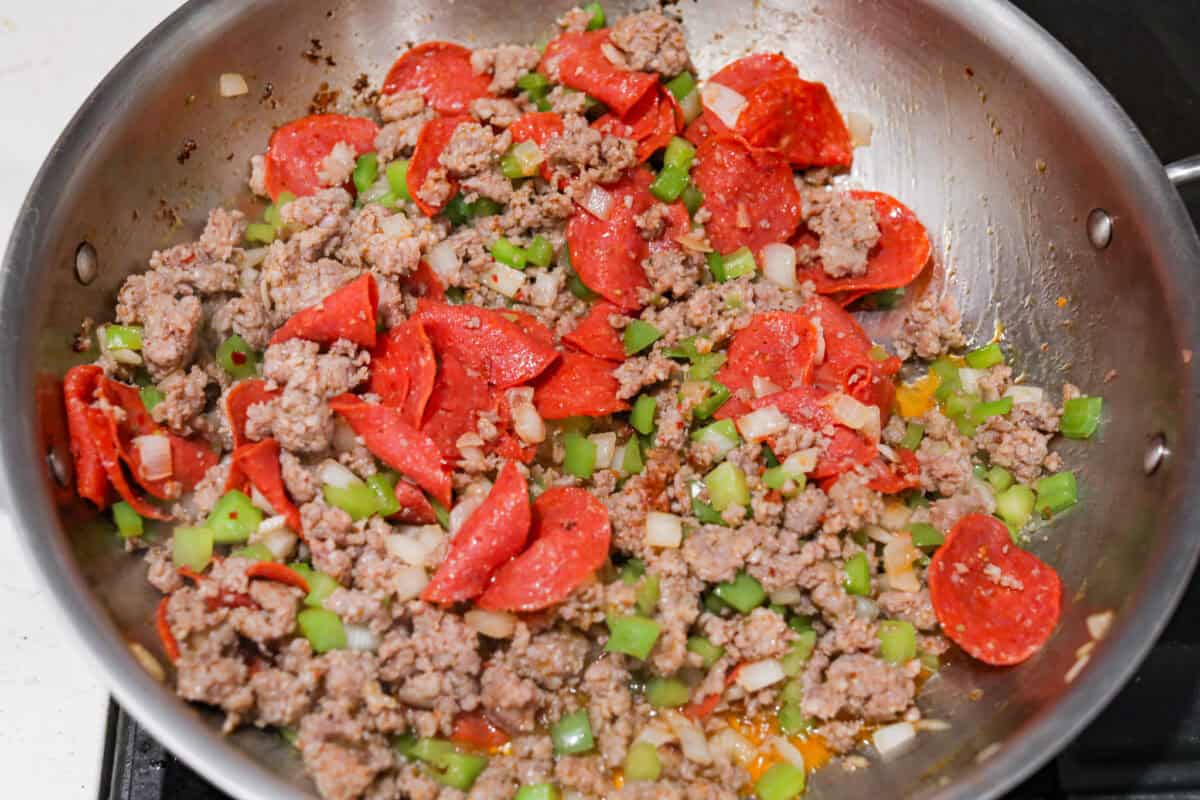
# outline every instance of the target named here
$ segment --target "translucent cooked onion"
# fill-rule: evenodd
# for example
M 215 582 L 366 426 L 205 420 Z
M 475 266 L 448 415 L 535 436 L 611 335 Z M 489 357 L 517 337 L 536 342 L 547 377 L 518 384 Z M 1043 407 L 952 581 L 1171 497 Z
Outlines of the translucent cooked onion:
M 429 565 L 430 556 L 436 544 L 431 547 L 428 543 L 408 534 L 402 533 L 388 534 L 384 540 L 385 548 L 388 553 L 406 564 L 412 566 L 424 567 Z
M 397 570 L 392 584 L 395 597 L 400 602 L 405 602 L 418 596 L 423 591 L 429 580 L 427 573 L 422 567 L 409 566 Z
M 700 728 L 680 713 L 672 710 L 664 712 L 663 715 L 678 738 L 684 755 L 687 759 L 699 764 L 707 764 L 712 762 L 712 756 L 706 738 Z
M 689 124 L 702 113 L 702 107 L 700 93 L 698 90 L 693 90 L 684 97 L 679 103 L 685 124 Z
M 816 448 L 807 448 L 790 454 L 781 464 L 785 472 L 792 475 L 807 474 L 815 470 L 820 451 Z
M 888 530 L 895 531 L 903 529 L 908 522 L 911 515 L 911 510 L 903 502 L 885 502 L 883 513 L 881 514 L 880 521 L 881 526 Z
M 545 440 L 546 434 L 546 426 L 544 420 L 537 411 L 532 401 L 532 388 L 525 387 L 518 389 L 509 389 L 508 394 L 509 405 L 513 419 L 514 432 L 525 442 L 531 444 L 538 444 Z
M 716 82 L 708 81 L 701 90 L 701 100 L 704 107 L 712 112 L 729 128 L 735 128 L 738 120 L 747 103 L 746 98 L 735 90 Z
M 467 625 L 483 636 L 495 639 L 504 639 L 511 638 L 515 631 L 517 617 L 511 613 L 478 609 L 472 609 L 463 616 Z
M 452 536 L 458 532 L 466 521 L 483 502 L 491 488 L 491 483 L 485 481 L 472 484 L 468 488 L 460 500 L 449 512 L 449 531 Z
M 737 428 L 748 441 L 758 442 L 780 433 L 786 431 L 790 424 L 788 417 L 781 412 L 776 406 L 772 405 L 755 410 L 737 419 Z
M 769 593 L 770 603 L 785 606 L 793 605 L 800 602 L 804 596 L 800 589 L 793 587 L 779 590 Z
M 827 402 L 831 413 L 836 421 L 851 429 L 858 430 L 868 435 L 877 437 L 881 426 L 879 410 L 876 406 L 864 404 L 849 395 L 842 393 L 836 393 L 829 396 Z
M 281 561 L 291 556 L 295 550 L 298 539 L 297 535 L 286 527 L 286 518 L 280 517 L 273 517 L 269 519 L 281 519 L 283 527 L 272 530 L 259 536 L 258 540 L 271 552 L 274 558 Z M 269 520 L 264 520 L 264 525 Z
M 1013 385 L 1005 392 L 1004 396 L 1013 398 L 1014 405 L 1027 404 L 1039 404 L 1043 402 L 1045 398 L 1045 391 L 1041 387 L 1025 385 Z
M 336 488 L 345 488 L 359 482 L 357 476 L 346 467 L 331 459 L 327 459 L 319 465 L 317 473 L 318 478 L 322 484 L 332 486 Z
M 976 369 L 967 367 L 962 367 L 958 370 L 961 382 L 962 391 L 968 394 L 979 394 L 978 388 L 979 380 L 987 374 L 985 370 Z
M 870 145 L 873 135 L 873 124 L 869 118 L 859 112 L 849 111 L 844 114 L 847 128 L 850 134 L 853 147 L 864 147 Z
M 147 480 L 156 481 L 170 477 L 173 473 L 172 450 L 170 439 L 157 433 L 135 437 L 132 443 L 139 455 L 141 476 Z
M 339 416 L 334 418 L 334 428 L 332 441 L 335 452 L 349 452 L 355 449 L 358 445 L 359 441 L 357 436 L 348 423 Z
M 380 641 L 379 636 L 369 628 L 363 625 L 353 624 L 345 624 L 344 629 L 346 637 L 347 648 L 351 650 L 372 652 L 379 648 Z
M 675 741 L 676 737 L 672 731 L 665 726 L 655 723 L 650 723 L 639 732 L 634 742 L 647 742 L 657 747 Z
M 747 764 L 754 760 L 758 754 L 754 744 L 747 738 L 731 728 L 724 728 L 712 736 L 708 743 L 711 751 L 739 764 Z
M 240 73 L 222 73 L 219 77 L 219 92 L 221 96 L 226 98 L 239 96 L 247 94 L 249 90 L 246 80 Z
M 590 435 L 588 439 L 595 446 L 594 469 L 608 469 L 612 466 L 614 453 L 616 448 L 616 432 L 611 432 Z
M 614 200 L 611 193 L 599 186 L 592 186 L 587 193 L 582 204 L 585 209 L 594 216 L 602 220 L 608 220 Z
M 880 755 L 886 758 L 903 751 L 916 738 L 916 731 L 912 724 L 907 722 L 901 722 L 885 726 L 876 730 L 872 735 L 873 743 Z
M 678 548 L 682 542 L 682 519 L 674 514 L 653 511 L 646 514 L 645 533 L 645 543 L 650 546 L 665 548 Z
M 483 285 L 511 299 L 517 298 L 525 284 L 526 277 L 524 272 L 500 263 L 494 263 L 482 274 L 480 280 Z
M 767 280 L 783 288 L 794 289 L 798 287 L 798 281 L 796 271 L 796 254 L 794 248 L 784 243 L 771 243 L 762 248 L 761 253 L 763 261 L 763 272 Z
M 775 659 L 766 659 L 745 664 L 737 671 L 736 683 L 747 692 L 754 692 L 783 680 L 786 676 L 780 662 Z
M 535 141 L 525 141 L 514 144 L 511 152 L 521 169 L 522 175 L 532 175 L 536 172 L 538 167 L 544 160 L 544 155 Z
M 912 543 L 908 535 L 896 535 L 885 546 L 883 552 L 884 570 L 890 586 L 895 590 L 911 593 L 920 591 L 920 582 L 912 565 L 920 558 L 921 554 Z
M 860 619 L 870 621 L 878 618 L 880 612 L 877 604 L 868 598 L 864 597 L 855 597 L 855 615 Z
M 268 246 L 244 250 L 243 254 L 242 265 L 245 268 L 242 273 L 242 278 L 244 283 L 248 277 L 245 270 L 248 269 L 252 271 L 260 265 L 264 261 L 269 250 Z M 253 282 L 257 281 L 257 272 L 253 272 Z
M 426 260 L 432 270 L 446 285 L 456 285 L 460 274 L 461 267 L 459 259 L 452 244 L 447 241 L 443 241 L 431 248 L 427 256 Z
M 544 308 L 553 306 L 562 288 L 562 272 L 543 270 L 536 273 L 530 291 L 530 301 L 533 305 Z
M 768 379 L 757 375 L 752 377 L 752 388 L 756 398 L 760 398 L 781 391 L 780 387 L 775 384 Z
M 787 761 L 801 770 L 805 769 L 805 760 L 803 754 L 785 738 L 781 736 L 775 736 L 770 741 L 772 748 Z

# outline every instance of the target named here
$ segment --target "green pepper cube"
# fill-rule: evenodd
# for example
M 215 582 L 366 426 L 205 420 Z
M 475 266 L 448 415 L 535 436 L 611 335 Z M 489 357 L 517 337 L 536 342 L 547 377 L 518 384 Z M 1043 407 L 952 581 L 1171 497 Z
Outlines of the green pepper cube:
M 268 245 L 275 241 L 277 233 L 276 227 L 270 223 L 262 222 L 256 222 L 247 224 L 244 234 L 245 241 L 251 244 Z
M 587 30 L 592 31 L 601 29 L 606 26 L 606 15 L 602 6 L 597 2 L 591 2 L 584 6 L 583 10 L 589 14 L 589 20 L 587 24 Z
M 651 706 L 658 708 L 676 708 L 685 705 L 689 702 L 691 692 L 687 685 L 678 679 L 673 678 L 653 677 L 647 682 L 644 694 L 647 701 Z
M 754 256 L 748 247 L 744 246 L 724 257 L 724 268 L 725 280 L 731 280 L 736 278 L 754 274 L 757 268 Z
M 986 478 L 987 482 L 998 492 L 1006 490 L 1013 485 L 1014 481 L 1013 475 L 1007 470 L 999 466 L 993 466 L 987 471 Z
M 358 155 L 353 172 L 352 179 L 357 193 L 363 194 L 376 182 L 379 172 L 379 163 L 377 153 L 369 152 Z
M 465 792 L 471 789 L 476 780 L 486 767 L 489 760 L 483 756 L 459 752 L 455 750 L 440 757 L 433 763 L 435 778 L 440 784 Z
M 650 187 L 651 193 L 658 199 L 668 204 L 678 199 L 689 184 L 689 176 L 686 169 L 667 164 L 655 178 Z
M 713 590 L 714 594 L 723 601 L 741 613 L 747 614 L 764 603 L 767 594 L 759 581 L 743 571 L 739 571 L 733 580 L 718 584 Z
M 632 586 L 636 585 L 645 573 L 645 564 L 641 559 L 635 558 L 630 558 L 622 567 L 620 574 L 620 578 L 625 585 Z
M 112 515 L 121 538 L 135 538 L 144 535 L 144 520 L 133 508 L 130 504 L 124 501 L 119 501 L 112 506 Z
M 586 709 L 580 709 L 562 717 L 551 726 L 551 736 L 555 753 L 559 755 L 575 755 L 588 752 L 594 748 L 594 740 L 589 718 Z
M 147 386 L 139 388 L 139 395 L 148 413 L 164 399 L 163 393 L 154 386 Z
M 630 414 L 630 423 L 637 432 L 646 435 L 652 434 L 654 427 L 654 422 L 657 405 L 656 399 L 652 396 L 643 394 L 639 396 L 635 402 Z
M 660 580 L 657 574 L 648 574 L 641 581 L 635 593 L 635 605 L 639 613 L 648 617 L 653 615 L 660 598 Z
M 378 473 L 367 478 L 365 482 L 374 494 L 376 512 L 385 517 L 398 513 L 402 508 L 394 493 L 398 477 L 389 473 Z
M 211 560 L 213 552 L 214 541 L 213 532 L 207 527 L 177 527 L 174 532 L 173 541 L 173 564 L 177 567 L 188 567 L 198 573 L 203 571 Z
M 1065 510 L 1076 504 L 1078 500 L 1076 479 L 1073 472 L 1063 471 L 1043 478 L 1037 481 L 1034 487 L 1037 497 L 1035 507 L 1037 511 L 1047 517 Z
M 648 348 L 662 337 L 662 332 L 654 326 L 641 320 L 633 320 L 626 326 L 623 336 L 623 344 L 626 355 L 632 356 Z
M 782 733 L 787 736 L 795 736 L 805 732 L 811 728 L 811 721 L 806 718 L 798 705 L 791 703 L 784 703 L 778 711 L 778 722 Z
M 378 506 L 378 501 L 376 493 L 369 485 L 359 480 L 355 480 L 344 486 L 335 486 L 328 483 L 322 487 L 323 497 L 327 504 L 338 508 L 348 513 L 354 521 L 368 518 L 377 512 Z
M 548 79 L 542 74 L 535 72 L 531 72 L 523 75 L 518 78 L 516 83 L 517 87 L 523 91 L 533 94 L 537 93 L 543 95 L 550 89 L 551 85 Z
M 537 235 L 532 240 L 529 245 L 525 248 L 525 252 L 528 263 L 540 267 L 547 267 L 552 263 L 554 256 L 554 250 L 552 244 L 543 236 Z
M 801 796 L 805 789 L 805 771 L 787 761 L 774 764 L 759 778 L 755 785 L 755 790 L 758 800 L 792 800 Z
M 1075 439 L 1086 439 L 1091 437 L 1098 427 L 1102 410 L 1103 402 L 1101 397 L 1081 396 L 1067 400 L 1064 404 L 1060 427 L 1060 431 L 1065 437 Z
M 644 467 L 644 463 L 641 452 L 641 447 L 636 437 L 631 437 L 625 445 L 621 467 L 621 472 L 626 475 L 632 475 L 641 473 Z
M 943 402 L 961 389 L 961 378 L 958 366 L 948 359 L 944 358 L 939 358 L 930 365 L 929 371 L 938 377 L 939 382 L 934 394 L 936 400 Z
M 905 663 L 916 657 L 917 651 L 916 631 L 913 625 L 909 622 L 901 620 L 884 620 L 878 624 L 878 637 L 880 641 L 880 655 L 884 660 L 897 665 Z
M 334 650 L 345 649 L 347 645 L 345 630 L 340 618 L 334 612 L 321 608 L 307 608 L 297 614 L 297 622 L 300 632 L 309 642 L 314 652 L 320 654 Z
M 866 554 L 859 551 L 845 562 L 844 569 L 845 573 L 844 588 L 850 594 L 861 596 L 869 596 L 871 589 L 870 567 Z
M 707 503 L 694 496 L 691 501 L 691 507 L 692 513 L 702 524 L 726 525 L 724 519 Z
M 918 522 L 914 523 L 910 523 L 908 527 L 912 543 L 916 547 L 937 547 L 944 543 L 944 537 L 934 526 L 928 523 Z
M 524 269 L 527 263 L 525 251 L 502 236 L 492 244 L 490 252 L 493 258 L 498 262 L 506 265 L 515 269 Z
M 258 355 L 240 335 L 234 334 L 224 340 L 218 347 L 216 354 L 216 360 L 219 366 L 232 377 L 238 380 L 257 375 Z
M 706 637 L 700 636 L 693 636 L 688 638 L 686 647 L 688 651 L 695 654 L 701 658 L 703 669 L 710 669 L 721 657 L 725 651 L 723 647 L 715 645 L 709 641 Z
M 697 86 L 695 78 L 691 73 L 685 71 L 666 82 L 665 86 L 677 100 L 682 100 L 690 94 Z
M 124 350 L 141 351 L 143 344 L 143 328 L 139 326 L 109 324 L 104 326 L 103 333 L 106 347 L 111 350 Z
M 698 354 L 693 360 L 687 376 L 687 380 L 707 380 L 713 377 L 725 363 L 727 359 L 727 354 L 719 352 L 711 352 L 703 354 Z
M 263 512 L 257 508 L 246 494 L 237 490 L 231 490 L 221 497 L 213 507 L 205 524 L 212 532 L 215 544 L 240 544 L 246 542 L 264 519 Z
M 659 779 L 662 769 L 657 747 L 648 741 L 637 741 L 628 749 L 623 768 L 623 774 L 626 781 L 655 781 Z
M 616 617 L 608 617 L 607 622 L 610 633 L 609 639 L 605 647 L 605 651 L 623 653 L 642 660 L 647 658 L 659 636 L 661 629 L 658 623 L 648 618 L 634 615 Z
M 1009 525 L 1018 529 L 1022 528 L 1030 519 L 1034 510 L 1036 500 L 1034 491 L 1028 487 L 1020 484 L 1015 484 L 998 493 L 995 502 L 995 512 L 997 516 Z
M 514 800 L 561 800 L 561 793 L 555 785 L 548 783 L 540 783 L 542 784 L 525 785 L 521 786 L 514 797 Z
M 712 507 L 720 514 L 733 505 L 747 506 L 750 502 L 750 494 L 745 474 L 738 466 L 729 462 L 723 462 L 705 476 L 705 485 L 707 489 Z
M 388 163 L 386 170 L 386 175 L 390 193 L 396 197 L 408 202 L 413 201 L 407 186 L 407 177 L 410 161 L 406 160 L 398 160 Z
M 780 660 L 784 674 L 791 678 L 799 675 L 810 658 L 816 644 L 816 631 L 809 628 L 799 632 L 787 651 Z
M 923 439 L 925 429 L 923 424 L 909 422 L 906 427 L 905 433 L 899 444 L 900 448 L 912 451 L 915 451 L 920 445 Z
M 324 601 L 340 587 L 335 578 L 327 574 L 313 569 L 307 563 L 297 562 L 289 565 L 292 569 L 304 577 L 309 587 L 309 593 L 304 599 L 304 605 L 311 608 L 323 608 Z
M 999 343 L 992 343 L 983 347 L 967 352 L 964 357 L 968 366 L 975 369 L 986 369 L 1003 363 L 1004 359 Z
M 585 480 L 591 478 L 594 470 L 596 451 L 596 445 L 585 436 L 574 432 L 567 432 L 564 436 L 564 456 L 563 467 L 567 473 Z
M 1013 406 L 1013 397 L 1004 397 L 994 401 L 978 403 L 971 407 L 969 414 L 970 420 L 976 424 L 981 424 L 991 417 L 1008 415 L 1011 411 Z
M 711 450 L 716 459 L 722 458 L 739 445 L 740 438 L 732 420 L 726 419 L 711 423 L 693 432 L 690 437 L 692 441 L 702 445 Z
M 671 168 L 677 168 L 685 173 L 690 169 L 696 154 L 696 150 L 692 143 L 682 137 L 674 136 L 668 144 L 664 156 L 664 166 Z
M 694 184 L 689 182 L 680 195 L 679 199 L 686 207 L 690 215 L 694 216 L 695 214 L 704 203 L 705 198 L 703 194 Z
M 267 546 L 261 542 L 257 542 L 241 548 L 230 553 L 230 557 L 238 557 L 257 562 L 264 561 L 274 561 L 274 556 Z
M 706 256 L 706 262 L 712 277 L 716 282 L 723 282 L 727 280 L 724 257 L 715 252 L 709 252 Z

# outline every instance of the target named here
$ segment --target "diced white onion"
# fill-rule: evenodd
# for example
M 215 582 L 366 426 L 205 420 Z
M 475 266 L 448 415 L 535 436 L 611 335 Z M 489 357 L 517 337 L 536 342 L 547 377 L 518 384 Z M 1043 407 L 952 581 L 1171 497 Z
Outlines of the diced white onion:
M 623 475 L 627 474 L 624 467 L 625 461 L 625 456 L 629 442 L 624 442 L 616 446 L 613 454 L 612 469 L 616 470 Z
M 522 401 L 514 401 L 513 393 L 523 390 L 514 389 L 509 391 L 509 402 L 513 420 L 514 433 L 525 442 L 531 444 L 538 444 L 546 439 L 546 425 L 530 399 Z
M 864 534 L 872 540 L 886 545 L 892 541 L 895 537 L 885 529 L 877 525 L 866 525 L 861 529 Z
M 711 751 L 731 761 L 744 765 L 749 763 L 757 757 L 757 750 L 752 742 L 732 728 L 724 728 L 715 734 L 709 741 Z
M 766 659 L 745 664 L 737 671 L 736 683 L 747 692 L 754 692 L 784 680 L 786 676 L 780 662 L 775 659 Z
M 540 164 L 544 161 L 544 155 L 535 141 L 523 141 L 514 145 L 511 152 L 520 168 L 523 175 L 530 176 L 536 173 Z
M 815 470 L 819 452 L 818 448 L 808 448 L 791 453 L 781 464 L 785 473 L 792 475 L 805 475 Z
M 786 606 L 793 605 L 800 602 L 803 598 L 803 594 L 799 588 L 794 587 L 779 590 L 769 593 L 770 603 Z
M 400 602 L 405 602 L 418 596 L 428 583 L 429 578 L 425 570 L 421 567 L 407 566 L 396 571 L 392 588 L 396 599 Z
M 533 305 L 544 308 L 553 306 L 562 288 L 563 276 L 562 271 L 541 270 L 536 272 L 530 291 L 530 301 Z
M 433 272 L 447 285 L 456 285 L 460 277 L 461 265 L 453 245 L 444 239 L 443 241 L 431 248 L 426 259 Z
M 143 364 L 143 359 L 139 353 L 131 349 L 118 348 L 118 349 L 109 349 L 108 354 L 113 361 L 130 366 L 137 366 Z
M 757 375 L 752 377 L 752 388 L 756 398 L 764 397 L 781 391 L 780 387 L 775 384 L 766 378 Z
M 702 401 L 706 396 L 710 388 L 708 381 L 685 381 L 680 387 L 679 395 L 681 403 L 689 405 L 694 405 Z
M 721 459 L 736 447 L 738 443 L 735 439 L 728 438 L 719 431 L 707 426 L 700 432 L 696 441 L 702 446 L 711 450 L 716 460 Z
M 271 520 L 282 519 L 284 527 L 275 529 L 259 536 L 258 540 L 269 550 L 274 558 L 278 560 L 284 560 L 293 554 L 298 541 L 298 536 L 286 527 L 286 519 L 282 517 L 272 517 Z M 264 525 L 270 520 L 264 520 Z
M 234 97 L 244 95 L 248 93 L 249 89 L 246 81 L 242 75 L 238 73 L 222 73 L 219 77 L 219 92 L 222 97 Z
M 379 648 L 380 640 L 378 635 L 369 628 L 363 625 L 353 624 L 344 624 L 344 629 L 348 649 L 359 651 L 374 651 Z
M 173 473 L 172 450 L 170 439 L 157 433 L 135 437 L 132 442 L 139 455 L 141 476 L 148 480 L 155 481 L 170 477 Z
M 612 194 L 598 186 L 592 186 L 584 198 L 583 207 L 594 216 L 602 220 L 608 220 L 614 200 Z
M 775 736 L 770 741 L 771 745 L 777 753 L 794 766 L 802 770 L 805 769 L 805 762 L 803 754 L 785 738 L 781 736 Z
M 1012 397 L 1014 405 L 1029 404 L 1041 404 L 1044 400 L 1045 394 L 1044 390 L 1040 387 L 1028 385 L 1012 385 L 1005 391 L 1004 397 Z
M 242 264 L 244 268 L 251 270 L 258 267 L 264 261 L 269 250 L 268 246 L 243 250 Z M 248 276 L 245 269 L 242 274 L 243 282 L 249 277 L 253 282 L 257 282 L 257 273 L 255 272 L 252 276 Z
M 639 732 L 634 742 L 646 742 L 656 747 L 675 741 L 676 737 L 672 731 L 664 726 L 654 723 L 650 723 Z
M 318 466 L 317 476 L 322 484 L 332 486 L 336 488 L 346 488 L 360 481 L 356 475 L 343 465 L 331 459 L 327 459 Z
M 903 502 L 886 502 L 882 513 L 880 517 L 880 523 L 885 529 L 893 531 L 900 530 L 907 524 L 911 514 L 911 510 Z
M 986 371 L 962 366 L 959 370 L 959 374 L 962 390 L 968 394 L 977 394 L 979 380 L 986 375 Z
M 166 676 L 165 670 L 157 659 L 143 646 L 137 642 L 130 641 L 128 645 L 131 653 L 142 668 L 153 678 L 157 681 L 161 682 L 165 680 Z
M 939 732 L 948 730 L 952 727 L 950 723 L 944 720 L 934 719 L 921 719 L 912 723 L 914 728 L 919 731 L 924 731 Z
M 588 437 L 589 441 L 595 446 L 594 469 L 607 469 L 612 466 L 614 453 L 616 446 L 616 432 L 607 432 L 605 433 L 593 434 Z
M 1114 616 L 1113 611 L 1110 610 L 1089 615 L 1086 619 L 1086 625 L 1090 635 L 1095 640 L 1102 639 L 1106 634 L 1111 626 Z
M 667 548 L 678 548 L 682 542 L 682 519 L 674 514 L 652 511 L 647 513 L 645 527 L 645 542 L 648 546 Z
M 459 501 L 449 512 L 449 518 L 448 523 L 451 537 L 458 532 L 466 521 L 483 502 L 491 488 L 491 482 L 484 481 L 475 483 L 468 487 Z
M 481 274 L 481 280 L 482 285 L 511 299 L 517 298 L 525 284 L 526 277 L 524 272 L 497 262 L 493 264 Z
M 690 123 L 701 114 L 702 110 L 700 91 L 694 90 L 678 102 L 686 125 Z
M 472 609 L 463 616 L 467 625 L 483 636 L 495 639 L 509 639 L 514 634 L 517 621 L 517 617 L 511 613 L 498 611 L 491 611 L 480 609 Z
M 358 437 L 345 419 L 335 415 L 332 443 L 336 452 L 349 452 L 355 449 L 359 443 Z
M 746 98 L 735 90 L 716 82 L 709 81 L 701 89 L 701 100 L 704 107 L 712 112 L 729 128 L 735 128 L 739 117 L 747 104 Z
M 860 619 L 870 621 L 878 618 L 880 612 L 877 604 L 868 598 L 864 597 L 855 597 L 855 615 Z
M 899 591 L 914 593 L 920 590 L 920 582 L 913 568 L 913 564 L 920 558 L 921 554 L 913 544 L 909 536 L 898 535 L 885 545 L 883 552 L 884 569 L 891 587 Z
M 482 447 L 485 443 L 481 435 L 476 431 L 467 431 L 460 435 L 456 440 L 455 447 L 459 449 L 475 447 Z
M 873 124 L 870 119 L 858 112 L 848 111 L 844 115 L 847 128 L 850 134 L 852 146 L 857 148 L 870 145 L 873 134 Z
M 260 531 L 267 521 L 275 518 L 276 511 L 264 495 L 256 487 L 251 486 L 250 498 L 253 505 L 268 515 L 268 520 L 264 520 L 260 527 Z
M 912 724 L 907 722 L 900 722 L 877 729 L 872 735 L 873 742 L 880 755 L 886 758 L 896 754 L 905 749 L 916 738 L 916 731 Z
M 432 549 L 427 544 L 408 534 L 397 533 L 387 535 L 384 540 L 385 548 L 389 554 L 408 565 L 422 567 L 428 566 L 429 557 Z
M 753 442 L 758 442 L 787 430 L 790 424 L 788 417 L 775 406 L 770 405 L 751 412 L 737 419 L 737 428 L 746 439 Z
M 706 739 L 700 728 L 680 713 L 674 710 L 663 712 L 664 716 L 679 740 L 684 756 L 689 760 L 699 764 L 707 764 L 712 762 L 712 756 Z
M 798 282 L 796 270 L 796 254 L 794 248 L 784 243 L 772 243 L 763 247 L 761 251 L 763 262 L 763 275 L 771 282 L 783 288 L 794 289 L 798 287 Z
M 829 396 L 827 402 L 831 413 L 836 421 L 852 429 L 861 431 L 868 435 L 877 437 L 881 426 L 878 406 L 864 404 L 849 395 L 839 392 Z

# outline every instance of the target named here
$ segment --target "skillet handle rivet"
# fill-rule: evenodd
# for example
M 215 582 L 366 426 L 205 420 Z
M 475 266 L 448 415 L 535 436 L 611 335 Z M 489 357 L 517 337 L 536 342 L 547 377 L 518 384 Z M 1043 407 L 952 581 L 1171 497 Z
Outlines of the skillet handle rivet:
M 1096 249 L 1104 249 L 1111 243 L 1113 228 L 1113 221 L 1108 212 L 1100 208 L 1095 208 L 1089 214 L 1087 220 L 1087 232 L 1089 240 Z
M 82 285 L 89 285 L 98 276 L 98 256 L 93 244 L 83 240 L 78 246 L 75 253 L 75 271 L 77 279 Z
M 1170 454 L 1164 435 L 1160 433 L 1154 435 L 1144 457 L 1143 464 L 1143 468 L 1144 474 L 1148 476 L 1156 472 L 1163 462 Z

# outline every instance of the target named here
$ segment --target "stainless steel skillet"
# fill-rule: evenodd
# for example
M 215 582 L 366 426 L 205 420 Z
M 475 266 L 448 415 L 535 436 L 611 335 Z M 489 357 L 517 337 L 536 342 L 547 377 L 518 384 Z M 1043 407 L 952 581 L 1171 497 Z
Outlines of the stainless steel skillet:
M 999 321 L 1032 382 L 1056 386 L 1065 378 L 1105 396 L 1108 417 L 1100 440 L 1064 452 L 1081 470 L 1084 502 L 1033 545 L 1062 574 L 1070 593 L 1061 629 L 1037 658 L 1012 671 L 954 662 L 926 691 L 927 715 L 953 722 L 901 758 L 850 774 L 834 768 L 818 774 L 811 796 L 994 797 L 1034 769 L 1091 718 L 1130 675 L 1176 605 L 1200 548 L 1196 425 L 1200 297 L 1192 290 L 1200 245 L 1170 181 L 1198 177 L 1200 163 L 1162 167 L 1124 113 L 1069 54 L 1011 6 L 992 0 L 705 0 L 679 4 L 697 62 L 704 73 L 749 50 L 782 49 L 810 78 L 827 82 L 842 109 L 866 115 L 876 126 L 872 146 L 858 152 L 852 180 L 902 197 L 934 234 L 938 266 L 975 332 L 987 339 Z M 193 235 L 210 206 L 248 203 L 242 184 L 244 160 L 263 146 L 272 125 L 303 114 L 318 94 L 351 108 L 359 74 L 376 83 L 405 42 L 444 37 L 475 44 L 536 39 L 568 3 L 335 1 L 193 0 L 154 31 L 111 72 L 62 134 L 29 193 L 0 274 L 0 353 L 7 371 L 0 395 L 3 485 L 29 551 L 87 653 L 79 668 L 100 670 L 118 698 L 173 750 L 228 792 L 249 799 L 311 792 L 293 755 L 272 735 L 250 732 L 223 740 L 214 716 L 186 707 L 136 666 L 125 641 L 154 646 L 148 623 L 153 602 L 140 565 L 68 509 L 57 508 L 37 428 L 36 375 L 61 373 L 72 362 L 71 339 L 82 317 L 106 318 L 123 276 L 142 267 L 149 250 Z M 1085 619 L 1108 609 L 1116 614 L 1110 631 L 1077 670 L 1077 651 L 1091 640 Z M 253 93 L 237 100 L 218 97 L 217 74 L 230 70 L 248 76 Z M 98 254 L 98 276 L 85 286 L 76 277 L 77 254 L 85 241 Z

